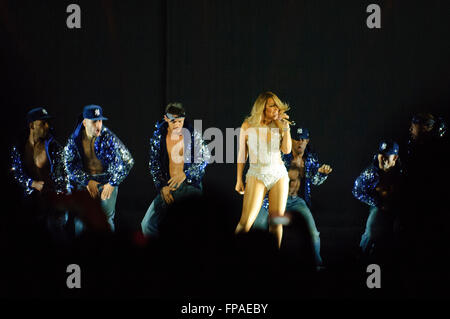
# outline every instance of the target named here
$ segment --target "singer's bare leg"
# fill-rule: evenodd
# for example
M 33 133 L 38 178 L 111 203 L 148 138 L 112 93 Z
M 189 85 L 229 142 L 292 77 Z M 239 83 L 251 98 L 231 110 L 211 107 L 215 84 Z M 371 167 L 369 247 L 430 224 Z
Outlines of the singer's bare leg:
M 269 220 L 273 217 L 280 216 L 284 216 L 288 194 L 289 188 L 289 179 L 288 175 L 285 175 L 270 189 L 269 194 Z M 281 246 L 282 237 L 283 231 L 283 225 L 273 225 L 269 224 L 269 231 L 275 235 L 277 239 L 279 249 Z
M 240 220 L 236 228 L 235 233 L 248 232 L 253 224 L 261 207 L 263 200 L 267 190 L 264 184 L 256 178 L 252 176 L 249 176 L 246 183 L 244 195 L 242 212 Z

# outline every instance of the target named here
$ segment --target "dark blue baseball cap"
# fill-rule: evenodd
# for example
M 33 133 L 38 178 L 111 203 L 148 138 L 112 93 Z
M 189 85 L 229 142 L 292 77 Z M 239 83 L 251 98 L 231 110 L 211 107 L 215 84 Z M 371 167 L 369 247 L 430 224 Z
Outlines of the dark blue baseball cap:
M 95 105 L 91 104 L 93 105 L 88 105 L 84 107 L 83 112 L 83 117 L 84 119 L 97 120 L 108 120 L 108 118 L 104 117 L 102 108 L 98 105 Z
M 399 153 L 399 145 L 394 141 L 392 141 L 384 140 L 379 143 L 378 154 L 389 155 L 398 155 Z
M 28 124 L 37 120 L 47 120 L 53 118 L 53 117 L 48 114 L 47 110 L 41 107 L 36 107 L 38 108 L 34 108 L 27 113 L 26 118 Z
M 309 139 L 310 138 L 310 134 L 308 129 L 303 127 L 293 127 L 291 130 L 291 138 L 295 140 L 305 139 Z

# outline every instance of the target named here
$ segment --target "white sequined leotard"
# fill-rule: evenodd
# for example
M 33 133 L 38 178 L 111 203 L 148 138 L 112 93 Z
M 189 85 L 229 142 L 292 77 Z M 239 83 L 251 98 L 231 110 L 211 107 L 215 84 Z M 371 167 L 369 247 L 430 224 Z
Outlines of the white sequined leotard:
M 250 167 L 246 175 L 246 181 L 249 176 L 253 176 L 262 181 L 268 190 L 269 190 L 276 184 L 279 179 L 288 174 L 281 157 L 280 146 L 281 136 L 279 130 L 272 122 L 268 127 L 251 127 L 247 130 L 248 136 L 247 142 L 249 153 Z

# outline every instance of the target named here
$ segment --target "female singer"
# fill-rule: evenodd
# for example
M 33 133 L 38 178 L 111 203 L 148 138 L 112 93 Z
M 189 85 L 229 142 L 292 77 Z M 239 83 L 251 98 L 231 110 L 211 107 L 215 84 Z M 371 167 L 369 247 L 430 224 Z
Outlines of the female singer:
M 285 154 L 291 153 L 292 144 L 288 116 L 285 112 L 290 108 L 271 92 L 266 92 L 259 95 L 254 104 L 250 115 L 245 120 L 241 127 L 239 142 L 239 151 L 238 155 L 236 191 L 244 195 L 242 215 L 234 233 L 248 232 L 255 220 L 267 191 L 269 200 L 269 219 L 284 215 L 288 193 L 288 186 L 289 180 L 287 171 L 281 158 L 280 150 Z M 271 222 L 268 230 L 276 236 L 279 248 L 281 246 L 282 234 L 282 224 L 273 225 Z M 250 157 L 250 167 L 246 175 L 245 188 L 242 176 L 247 157 Z

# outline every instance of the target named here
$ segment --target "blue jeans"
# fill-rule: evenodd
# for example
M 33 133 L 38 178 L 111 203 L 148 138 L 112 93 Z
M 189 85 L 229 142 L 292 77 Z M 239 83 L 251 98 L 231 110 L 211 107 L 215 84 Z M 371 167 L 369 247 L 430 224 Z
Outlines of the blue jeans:
M 159 227 L 161 223 L 165 216 L 168 206 L 160 194 L 158 194 L 152 202 L 147 211 L 141 223 L 142 232 L 146 236 L 157 236 L 159 233 Z M 202 190 L 191 185 L 187 184 L 184 181 L 176 190 L 171 193 L 175 201 L 177 201 L 188 198 L 193 195 L 202 195 Z
M 381 246 L 389 246 L 391 242 L 391 236 L 393 233 L 393 219 L 392 215 L 386 212 L 380 210 L 374 206 L 370 206 L 370 213 L 367 220 L 366 225 L 365 231 L 361 237 L 360 246 L 363 252 L 368 255 L 374 255 L 375 249 Z
M 118 191 L 118 186 L 115 186 L 113 191 L 111 194 L 110 198 L 105 200 L 101 200 L 101 207 L 103 212 L 104 212 L 108 222 L 111 227 L 111 229 L 114 233 L 115 229 L 114 221 L 115 215 L 115 208 L 117 199 Z M 99 187 L 99 191 L 100 195 L 103 190 L 103 185 L 99 184 L 98 189 Z
M 114 233 L 115 229 L 114 221 L 115 213 L 115 208 L 117 199 L 118 191 L 118 186 L 115 186 L 113 191 L 109 199 L 103 200 L 101 198 L 101 208 L 106 217 L 107 221 L 111 228 Z M 84 226 L 82 222 L 79 218 L 75 218 L 74 222 L 75 226 L 75 234 L 78 235 L 84 230 Z M 99 192 L 99 197 L 103 189 L 103 184 L 99 184 L 97 185 Z M 86 190 L 86 188 L 82 186 L 77 186 L 78 190 Z
M 306 223 L 309 231 L 314 248 L 315 262 L 317 266 L 322 265 L 323 261 L 320 255 L 320 234 L 317 229 L 314 219 L 310 210 L 305 201 L 301 197 L 295 196 L 288 196 L 286 207 L 286 211 L 299 213 Z M 257 229 L 268 230 L 268 219 L 269 217 L 268 210 L 262 207 L 252 227 Z

